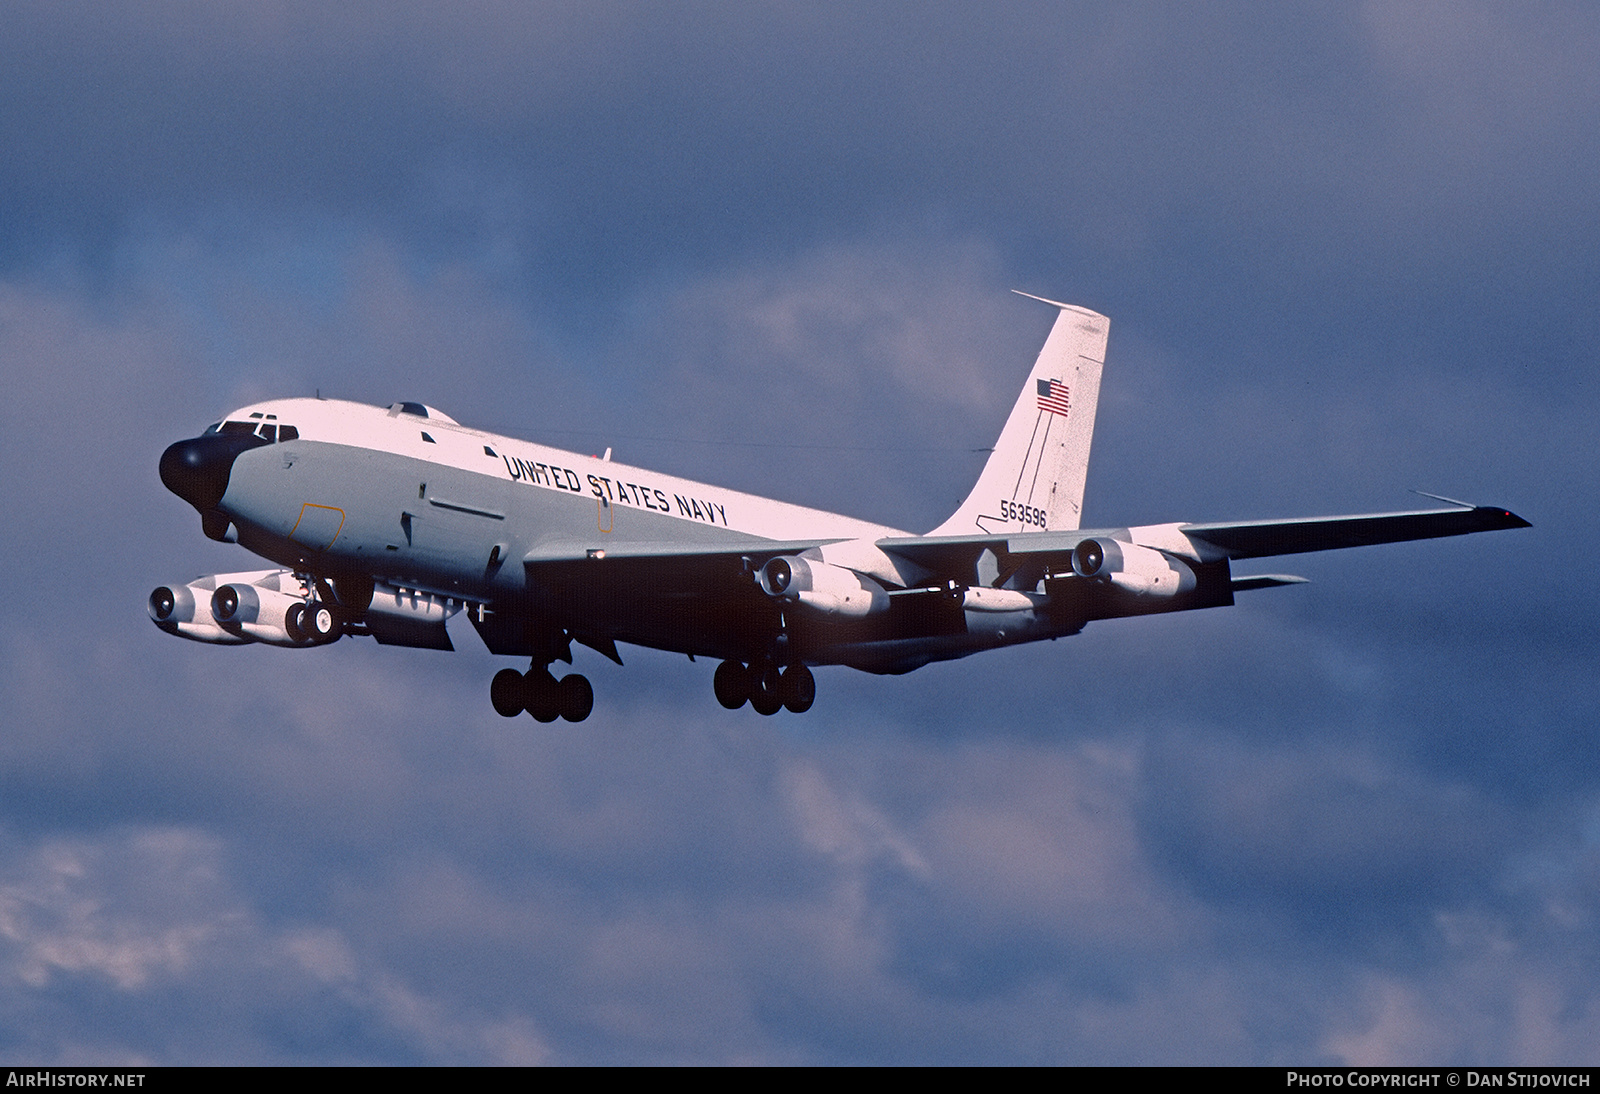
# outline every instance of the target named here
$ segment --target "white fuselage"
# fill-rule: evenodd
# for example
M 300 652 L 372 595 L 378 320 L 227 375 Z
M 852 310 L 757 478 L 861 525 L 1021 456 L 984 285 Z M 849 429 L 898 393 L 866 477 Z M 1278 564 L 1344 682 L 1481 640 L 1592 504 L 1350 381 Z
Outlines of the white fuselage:
M 914 613 L 911 600 L 864 619 L 809 609 L 803 597 L 784 619 L 756 588 L 752 568 L 783 549 L 835 564 L 817 568 L 863 582 L 855 602 L 886 609 L 922 572 L 875 549 L 875 541 L 907 535 L 897 529 L 468 428 L 426 407 L 400 411 L 335 400 L 289 399 L 251 405 L 229 415 L 228 422 L 274 421 L 296 435 L 244 451 L 235 459 L 219 509 L 231 523 L 226 537 L 296 572 L 319 576 L 365 575 L 381 589 L 412 589 L 503 616 L 518 612 L 576 633 L 712 656 L 746 656 L 757 635 L 779 627 L 794 633 L 806 659 L 894 671 L 988 647 L 1076 631 L 1082 622 L 1063 625 L 1033 610 L 1045 598 L 1030 591 L 981 590 L 923 598 Z M 628 567 L 657 553 L 680 558 L 698 551 L 717 557 L 748 550 L 750 596 L 708 595 L 704 573 L 634 575 Z M 705 562 L 729 584 L 726 557 Z M 522 650 L 507 638 L 505 652 Z

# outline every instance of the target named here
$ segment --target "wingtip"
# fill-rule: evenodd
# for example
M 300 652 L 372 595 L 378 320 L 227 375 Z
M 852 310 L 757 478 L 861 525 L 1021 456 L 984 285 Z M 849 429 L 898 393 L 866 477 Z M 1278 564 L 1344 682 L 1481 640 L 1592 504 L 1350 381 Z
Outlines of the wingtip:
M 1487 527 L 1493 529 L 1511 529 L 1532 527 L 1531 523 L 1518 515 L 1504 508 L 1491 506 L 1476 507 L 1475 512 L 1483 516 L 1488 522 Z
M 1497 506 L 1478 506 L 1464 501 L 1413 488 L 1410 492 L 1468 510 L 1484 521 L 1484 530 L 1512 529 L 1516 528 L 1531 527 L 1531 523 L 1508 510 Z

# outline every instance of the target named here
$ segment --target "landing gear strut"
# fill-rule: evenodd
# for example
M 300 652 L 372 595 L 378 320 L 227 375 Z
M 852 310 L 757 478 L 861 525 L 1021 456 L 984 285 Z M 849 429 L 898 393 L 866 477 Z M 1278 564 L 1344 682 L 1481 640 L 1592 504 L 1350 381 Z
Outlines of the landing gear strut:
M 738 661 L 729 660 L 721 663 L 714 676 L 714 690 L 719 703 L 729 709 L 738 709 L 748 701 L 756 712 L 763 715 L 772 715 L 783 707 L 795 713 L 804 713 L 813 705 L 816 693 L 814 676 L 804 664 L 794 664 L 780 670 L 774 661 L 759 661 L 746 665 Z
M 526 711 L 541 723 L 550 723 L 559 717 L 574 722 L 582 722 L 593 710 L 594 694 L 591 683 L 582 674 L 570 674 L 558 681 L 552 676 L 547 667 L 533 665 L 526 674 L 507 668 L 497 673 L 490 684 L 491 701 L 497 713 L 509 718 Z

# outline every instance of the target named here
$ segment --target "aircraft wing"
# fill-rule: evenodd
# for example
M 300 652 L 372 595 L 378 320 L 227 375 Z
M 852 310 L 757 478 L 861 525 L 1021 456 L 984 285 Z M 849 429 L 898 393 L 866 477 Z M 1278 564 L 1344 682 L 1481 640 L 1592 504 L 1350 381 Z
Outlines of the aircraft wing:
M 779 607 L 759 590 L 756 571 L 775 556 L 798 554 L 830 540 L 778 541 L 749 537 L 747 541 L 707 544 L 652 542 L 545 541 L 521 558 L 529 589 L 537 592 L 541 609 L 564 621 L 573 639 L 620 663 L 616 641 L 681 648 L 687 652 L 724 657 L 756 643 L 774 624 Z M 534 652 L 513 612 L 503 617 L 493 613 L 476 625 L 492 654 L 525 655 Z
M 1479 506 L 1454 509 L 1238 522 L 1158 525 L 1141 527 L 966 536 L 908 537 L 879 540 L 877 545 L 886 552 L 903 556 L 940 574 L 960 570 L 986 548 L 1000 554 L 1067 558 L 1084 539 L 1105 538 L 1147 546 L 1197 562 L 1254 558 L 1459 535 L 1485 531 L 1529 527 L 1530 523 L 1504 508 Z
M 985 548 L 1003 555 L 1068 558 L 1079 543 L 1092 538 L 1107 538 L 1151 547 L 1197 562 L 1247 559 L 1529 527 L 1528 521 L 1503 508 L 1483 506 L 1469 508 L 1268 520 L 1004 534 L 893 537 L 876 540 L 876 547 L 941 577 L 965 574 Z M 766 560 L 837 542 L 832 540 L 778 541 L 753 538 L 746 544 L 697 545 L 667 542 L 643 542 L 601 546 L 575 542 L 542 544 L 522 558 L 530 575 L 575 577 L 596 562 L 607 562 L 609 571 L 620 565 L 628 572 L 671 574 L 685 591 L 742 570 L 759 568 Z
M 1530 523 L 1507 510 L 1482 506 L 1471 508 L 1268 521 L 1180 525 L 1179 531 L 1186 537 L 1213 546 L 1231 559 L 1245 559 L 1459 535 L 1485 531 L 1529 527 Z
M 714 613 L 727 610 L 730 596 L 737 602 L 742 596 L 756 592 L 755 572 L 774 556 L 796 554 L 827 541 L 810 540 L 790 542 L 753 539 L 749 542 L 716 545 L 661 542 L 626 542 L 619 544 L 545 543 L 528 552 L 522 560 L 529 587 L 561 595 L 602 596 L 610 605 L 639 615 L 666 604 L 670 613 L 705 610 Z

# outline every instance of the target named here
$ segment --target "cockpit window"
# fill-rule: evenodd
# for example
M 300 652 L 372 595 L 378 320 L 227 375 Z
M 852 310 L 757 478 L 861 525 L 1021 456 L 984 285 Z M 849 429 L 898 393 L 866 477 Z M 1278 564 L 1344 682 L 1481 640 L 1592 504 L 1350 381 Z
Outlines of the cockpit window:
M 258 436 L 270 443 L 293 440 L 299 437 L 298 428 L 287 425 L 280 426 L 270 421 L 235 421 L 218 422 L 205 430 L 205 435 L 249 434 Z M 251 418 L 262 419 L 262 415 L 252 413 Z M 265 419 L 275 419 L 277 415 L 266 415 Z
M 428 409 L 425 405 L 420 403 L 407 401 L 399 403 L 400 411 L 403 413 L 409 414 L 424 418 L 429 418 Z

